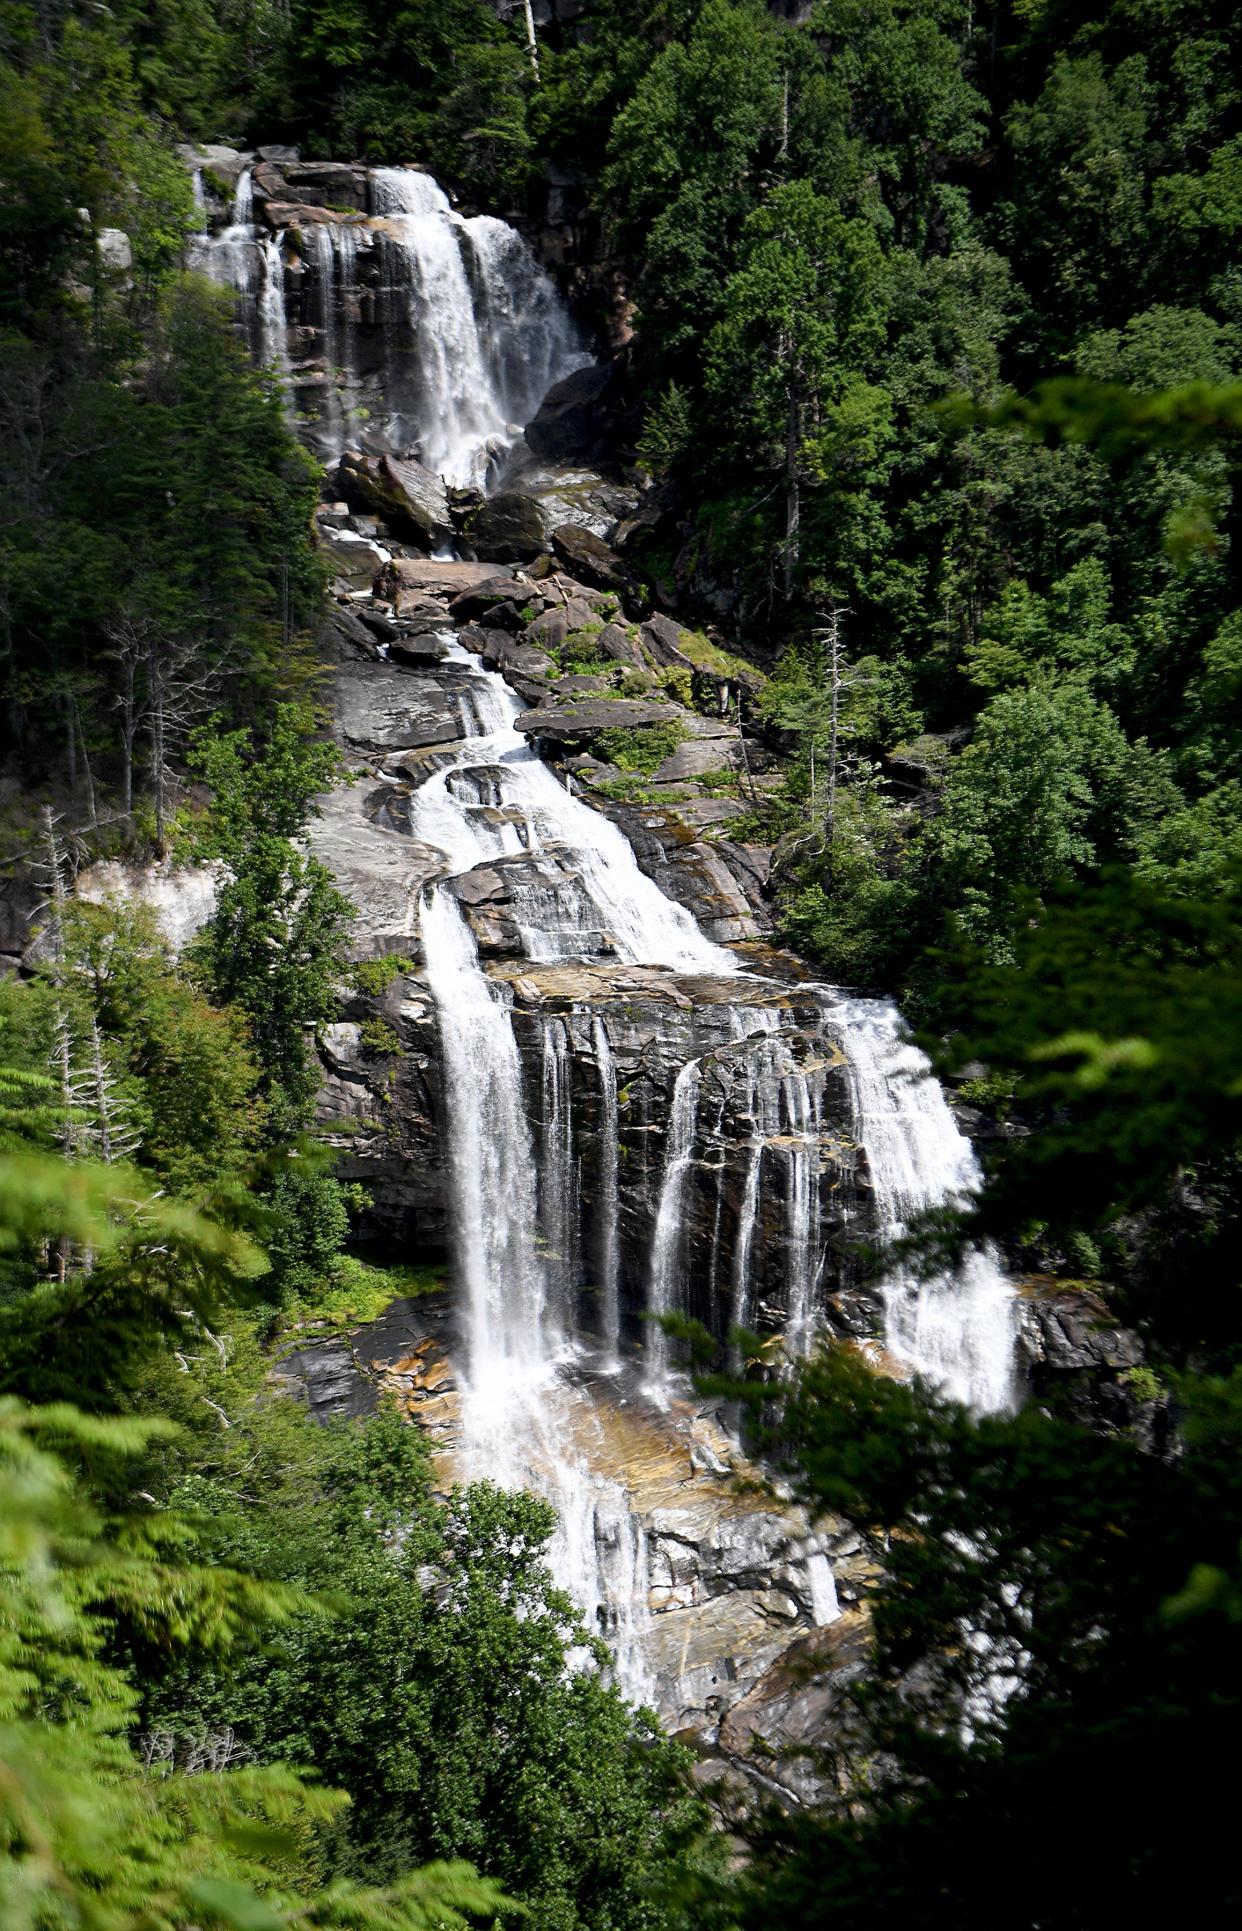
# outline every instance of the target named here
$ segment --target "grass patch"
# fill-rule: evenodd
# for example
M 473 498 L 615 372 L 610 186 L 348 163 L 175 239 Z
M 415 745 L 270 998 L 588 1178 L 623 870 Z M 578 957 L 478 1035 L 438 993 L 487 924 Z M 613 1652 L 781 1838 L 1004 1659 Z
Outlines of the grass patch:
M 592 747 L 595 756 L 625 772 L 651 776 L 662 762 L 684 742 L 688 734 L 680 718 L 671 718 L 669 722 L 640 727 L 608 729 L 598 734 Z
M 354 990 L 360 993 L 377 997 L 386 992 L 396 978 L 413 970 L 413 961 L 399 954 L 386 954 L 379 958 L 358 962 L 349 969 L 349 981 Z
M 297 1300 L 279 1312 L 278 1339 L 289 1339 L 309 1328 L 319 1337 L 341 1334 L 378 1318 L 395 1298 L 415 1298 L 438 1291 L 447 1284 L 447 1270 L 434 1267 L 383 1266 L 363 1261 L 354 1255 L 342 1255 L 332 1278 L 324 1282 L 314 1295 Z
M 721 678 L 734 679 L 743 676 L 766 683 L 765 675 L 745 659 L 716 645 L 701 631 L 685 630 L 678 641 L 678 648 L 699 669 Z

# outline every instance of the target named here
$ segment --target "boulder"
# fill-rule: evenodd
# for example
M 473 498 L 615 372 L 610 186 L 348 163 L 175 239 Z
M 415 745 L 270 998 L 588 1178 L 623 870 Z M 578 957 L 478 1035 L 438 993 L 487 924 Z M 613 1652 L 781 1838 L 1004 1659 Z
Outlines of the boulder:
M 668 704 L 639 700 L 588 698 L 570 705 L 542 706 L 517 718 L 516 729 L 531 737 L 572 744 L 587 743 L 604 731 L 614 729 L 634 729 L 667 722 L 676 714 Z
M 426 668 L 416 678 L 396 667 L 357 659 L 338 668 L 334 680 L 334 716 L 337 738 L 347 750 L 366 752 L 385 760 L 391 752 L 452 742 L 464 736 L 460 681 L 451 671 Z
M 551 659 L 539 650 L 519 641 L 504 631 L 486 629 L 481 656 L 487 667 L 503 672 L 516 671 L 528 678 L 546 678 L 554 675 L 555 667 Z
M 366 171 L 349 163 L 328 161 L 300 162 L 296 158 L 279 163 L 285 179 L 296 191 L 297 198 L 305 203 L 366 213 L 368 209 L 368 187 Z
M 495 626 L 496 614 L 503 610 L 505 618 L 516 617 L 518 622 L 511 624 L 514 629 L 521 628 L 520 614 L 512 600 L 513 580 L 484 574 L 479 582 L 462 590 L 454 599 L 449 609 L 455 623 L 470 622 L 485 618 Z M 477 569 L 484 573 L 485 565 L 476 565 Z
M 249 152 L 218 143 L 207 143 L 197 147 L 190 144 L 180 144 L 177 151 L 189 167 L 211 175 L 228 194 L 232 195 L 242 174 L 253 158 Z
M 408 531 L 436 546 L 451 539 L 453 529 L 444 481 L 412 458 L 363 456 L 349 450 L 341 459 L 338 485 L 348 501 L 372 509 L 398 532 Z
M 642 669 L 644 660 L 641 650 L 623 625 L 614 623 L 606 626 L 597 639 L 598 647 L 602 653 L 614 661 L 628 667 Z
M 129 235 L 121 229 L 106 227 L 96 231 L 96 249 L 101 268 L 120 279 L 126 288 L 132 285 L 133 251 Z
M 601 589 L 619 592 L 628 587 L 631 577 L 616 552 L 589 530 L 577 525 L 565 524 L 552 533 L 552 543 L 555 554 L 568 571 L 583 582 Z
M 524 639 L 533 645 L 553 652 L 557 651 L 566 640 L 570 627 L 564 606 L 554 606 L 543 611 L 523 632 Z
M 406 635 L 400 634 L 390 641 L 387 654 L 391 662 L 417 668 L 444 661 L 448 655 L 448 645 L 433 633 L 424 632 Z
M 396 594 L 393 604 L 393 615 L 399 622 L 401 630 L 446 630 L 451 628 L 446 606 L 422 590 L 402 588 Z
M 615 365 L 599 363 L 575 371 L 551 387 L 524 433 L 527 446 L 540 457 L 557 461 L 591 458 L 603 454 L 611 401 L 615 394 L 617 375 Z
M 325 615 L 323 641 L 344 644 L 346 656 L 353 655 L 356 650 L 369 657 L 375 658 L 379 655 L 373 630 L 348 603 L 333 604 Z
M 46 903 L 46 893 L 29 873 L 0 878 L 0 957 L 7 966 L 19 959 L 29 940 L 31 922 Z
M 343 214 L 330 208 L 293 199 L 265 198 L 260 196 L 264 218 L 268 226 L 274 230 L 297 230 L 316 225 L 338 225 L 354 219 L 351 215 Z
M 480 559 L 509 559 L 532 560 L 546 549 L 547 531 L 544 513 L 538 499 L 517 490 L 505 490 L 486 500 L 468 522 L 466 532 L 471 545 Z
M 657 784 L 687 782 L 708 774 L 736 767 L 737 759 L 736 746 L 728 740 L 693 738 L 679 746 L 657 769 L 650 782 Z
M 266 144 L 258 147 L 257 152 L 260 161 L 279 167 L 297 164 L 299 160 L 299 149 L 295 146 L 280 144 Z
M 512 572 L 494 564 L 425 558 L 398 557 L 392 560 L 382 579 L 381 594 L 390 595 L 403 588 L 434 595 L 457 597 L 484 584 L 495 587 L 492 600 L 512 588 Z
M 683 627 L 662 613 L 655 613 L 640 627 L 640 640 L 646 660 L 662 668 L 683 667 L 694 671 L 693 661 L 681 647 L 681 640 L 684 635 Z
M 369 592 L 390 560 L 389 552 L 377 543 L 349 530 L 319 525 L 316 531 L 316 541 L 327 557 L 335 579 L 351 591 Z

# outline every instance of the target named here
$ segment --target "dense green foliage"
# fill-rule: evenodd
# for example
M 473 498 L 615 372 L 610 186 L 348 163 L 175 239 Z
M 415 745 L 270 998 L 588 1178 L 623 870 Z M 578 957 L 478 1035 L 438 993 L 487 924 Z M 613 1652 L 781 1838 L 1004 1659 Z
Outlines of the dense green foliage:
M 591 0 L 527 51 L 523 8 L 473 0 L 116 0 L 109 6 L 0 0 L 0 618 L 6 850 L 41 865 L 50 900 L 33 975 L 0 990 L 0 1911 L 18 1927 L 435 1926 L 496 1919 L 502 1885 L 554 1931 L 698 1924 L 1102 1927 L 1239 1904 L 1219 1776 L 1238 1717 L 1238 1319 L 1242 625 L 1236 561 L 1242 319 L 1242 102 L 1236 9 L 1211 1 L 947 0 Z M 974 1221 L 1024 1266 L 1087 1278 L 1144 1333 L 1168 1457 L 1038 1411 L 979 1424 L 832 1355 L 801 1376 L 774 1435 L 811 1504 L 847 1512 L 886 1553 L 876 1662 L 842 1747 L 852 1781 L 824 1815 L 760 1822 L 741 1879 L 702 1876 L 674 1752 L 566 1655 L 582 1635 L 543 1571 L 546 1511 L 484 1489 L 436 1503 L 418 1441 L 390 1420 L 320 1433 L 268 1388 L 254 1321 L 340 1306 L 350 1199 L 306 1143 L 313 1029 L 332 1013 L 348 908 L 297 840 L 331 771 L 306 690 L 319 580 L 306 533 L 316 480 L 218 294 L 182 272 L 194 207 L 178 140 L 299 140 L 306 154 L 422 161 L 479 205 L 543 215 L 550 168 L 634 309 L 629 417 L 662 514 L 633 539 L 633 565 L 773 666 L 754 719 L 789 758 L 783 782 L 749 799 L 751 833 L 772 842 L 785 933 L 838 980 L 904 989 L 965 1096 L 1007 1113 Z M 180 963 L 133 909 L 65 902 L 67 853 L 200 847 L 229 868 L 215 922 Z M 677 746 L 659 727 L 603 745 L 634 784 Z M 562 668 L 595 665 L 586 633 Z
M 701 1922 L 756 1927 L 839 1924 L 963 1931 L 999 1926 L 1071 1928 L 1162 1920 L 1183 1910 L 1189 1859 L 1196 1897 L 1230 1913 L 1242 1894 L 1228 1834 L 1229 1793 L 1218 1769 L 1239 1716 L 1237 1664 L 1242 1504 L 1237 1472 L 1242 1393 L 1238 1375 L 1184 1383 L 1183 1451 L 1175 1468 L 1126 1439 L 1104 1438 L 1029 1407 L 1020 1417 L 977 1420 L 876 1375 L 842 1350 L 807 1368 L 781 1419 L 805 1496 L 871 1531 L 885 1550 L 886 1578 L 876 1601 L 874 1667 L 835 1716 L 834 1757 L 848 1795 L 817 1816 L 770 1816 L 751 1837 L 754 1858 L 737 1891 L 700 1898 Z M 1079 1837 L 1089 1855 L 1062 1856 L 1066 1831 Z M 1175 1777 L 1157 1774 L 1162 1762 L 1177 1761 Z

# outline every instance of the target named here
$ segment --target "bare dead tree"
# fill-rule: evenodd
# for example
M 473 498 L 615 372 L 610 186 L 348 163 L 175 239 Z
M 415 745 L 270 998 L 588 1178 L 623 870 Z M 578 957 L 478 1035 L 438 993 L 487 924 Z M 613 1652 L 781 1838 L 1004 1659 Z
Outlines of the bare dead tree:
M 191 635 L 172 637 L 153 626 L 145 638 L 145 724 L 149 749 L 150 773 L 157 850 L 162 853 L 166 844 L 169 799 L 174 777 L 171 760 L 194 726 L 203 720 L 210 696 L 218 688 L 226 667 L 225 661 L 205 662 L 199 640 Z
M 117 666 L 118 674 L 114 705 L 119 712 L 122 756 L 122 810 L 127 815 L 132 814 L 135 753 L 139 733 L 145 721 L 146 708 L 142 692 L 142 676 L 147 659 L 152 620 L 123 609 L 119 615 L 104 625 L 111 647 L 109 655 Z
M 540 84 L 540 74 L 537 38 L 532 4 L 532 0 L 524 0 L 524 16 L 527 40 L 527 48 L 535 83 Z

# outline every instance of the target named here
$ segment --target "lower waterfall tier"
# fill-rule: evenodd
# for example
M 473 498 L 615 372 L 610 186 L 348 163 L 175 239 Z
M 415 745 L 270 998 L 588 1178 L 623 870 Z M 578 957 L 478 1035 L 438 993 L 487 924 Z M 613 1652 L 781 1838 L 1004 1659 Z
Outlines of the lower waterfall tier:
M 590 588 L 567 578 L 488 577 L 487 566 L 400 560 L 352 608 L 371 602 L 387 641 L 381 650 L 363 623 L 341 624 L 336 728 L 360 777 L 328 800 L 313 842 L 362 911 L 361 953 L 403 953 L 384 994 L 357 998 L 325 1034 L 321 1119 L 340 1149 L 343 1175 L 365 1181 L 374 1201 L 363 1231 L 393 1250 L 446 1256 L 456 1289 L 432 1390 L 421 1341 L 384 1368 L 409 1413 L 437 1431 L 447 1475 L 535 1489 L 556 1508 L 553 1572 L 608 1642 L 625 1691 L 715 1749 L 738 1707 L 756 1697 L 778 1730 L 790 1719 L 784 1665 L 792 1644 L 846 1642 L 860 1616 L 870 1560 L 847 1525 L 810 1524 L 785 1502 L 743 1503 L 734 1477 L 750 1474 L 720 1420 L 696 1408 L 667 1316 L 699 1321 L 736 1360 L 738 1330 L 758 1331 L 775 1374 L 829 1331 L 850 1337 L 892 1372 L 924 1372 L 977 1408 L 1009 1400 L 1013 1301 L 991 1255 L 931 1282 L 874 1263 L 922 1211 L 962 1200 L 976 1181 L 972 1151 L 887 1004 L 843 996 L 760 944 L 725 945 L 756 930 L 750 902 L 729 865 L 730 846 L 683 838 L 665 813 L 663 838 L 630 839 L 626 814 L 597 810 L 541 755 L 540 738 L 584 728 L 573 676 L 545 693 L 548 658 L 495 626 L 501 609 L 529 632 L 562 607 L 595 615 Z M 607 726 L 655 707 L 593 698 Z M 687 735 L 731 727 L 683 707 Z

